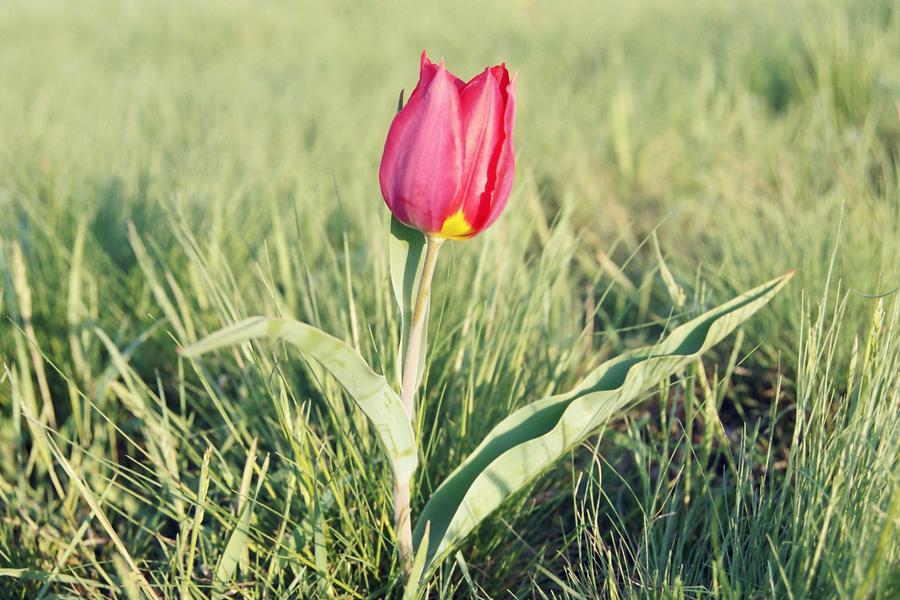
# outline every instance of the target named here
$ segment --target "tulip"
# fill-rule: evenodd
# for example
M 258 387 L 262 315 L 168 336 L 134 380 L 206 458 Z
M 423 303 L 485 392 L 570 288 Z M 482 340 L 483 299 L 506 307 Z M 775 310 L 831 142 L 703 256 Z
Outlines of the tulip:
M 423 51 L 418 83 L 405 106 L 395 116 L 387 136 L 379 173 L 381 190 L 387 206 L 399 221 L 423 232 L 431 238 L 469 239 L 491 225 L 502 212 L 510 192 L 514 171 L 513 127 L 515 111 L 514 82 L 504 64 L 487 68 L 466 84 L 442 65 L 432 63 Z
M 492 224 L 502 212 L 510 193 L 514 170 L 513 127 L 515 108 L 514 84 L 504 64 L 488 68 L 466 83 L 445 69 L 443 63 L 433 64 L 423 51 L 421 58 L 419 82 L 405 105 L 397 113 L 388 132 L 379 173 L 380 185 L 385 202 L 398 221 L 426 233 L 425 254 L 412 311 L 401 379 L 400 402 L 410 420 L 414 419 L 419 366 L 424 359 L 424 342 L 431 283 L 439 250 L 445 239 L 469 239 Z M 394 480 L 394 510 L 397 545 L 404 571 L 408 574 L 412 566 L 413 548 L 410 513 L 411 483 L 407 476 Z

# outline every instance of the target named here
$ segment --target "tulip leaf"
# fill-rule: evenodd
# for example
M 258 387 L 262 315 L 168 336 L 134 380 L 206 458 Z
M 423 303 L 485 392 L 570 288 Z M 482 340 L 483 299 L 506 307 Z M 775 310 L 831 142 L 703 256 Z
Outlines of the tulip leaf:
M 383 377 L 374 372 L 356 350 L 344 342 L 308 324 L 284 318 L 253 317 L 241 321 L 212 334 L 196 343 L 183 349 L 182 354 L 190 358 L 222 347 L 255 339 L 283 340 L 297 347 L 306 356 L 316 361 L 335 378 L 354 400 L 374 426 L 378 438 L 389 458 L 396 477 L 408 479 L 417 468 L 417 454 L 413 430 L 398 396 Z
M 618 412 L 638 399 L 643 392 L 668 378 L 720 341 L 767 303 L 791 279 L 793 271 L 754 289 L 676 328 L 659 344 L 627 352 L 600 365 L 568 393 L 545 398 L 519 409 L 498 424 L 466 459 L 437 489 L 424 508 L 418 520 L 414 538 L 417 545 L 422 543 L 424 528 L 430 524 L 428 551 L 429 564 L 434 565 L 508 497 L 524 487 L 587 437 L 601 428 Z
M 403 358 L 415 301 L 424 267 L 426 239 L 423 233 L 404 224 L 392 216 L 390 242 L 390 265 L 392 286 L 400 311 L 401 324 L 400 347 L 398 351 L 397 370 L 397 382 L 402 381 Z M 417 379 L 417 388 L 423 376 L 427 346 L 427 336 L 423 336 Z

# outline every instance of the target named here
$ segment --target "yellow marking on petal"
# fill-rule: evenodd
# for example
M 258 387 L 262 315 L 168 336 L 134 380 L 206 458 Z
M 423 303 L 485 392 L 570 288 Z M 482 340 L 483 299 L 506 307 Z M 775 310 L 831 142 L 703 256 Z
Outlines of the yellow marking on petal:
M 472 227 L 465 217 L 463 210 L 461 209 L 446 219 L 443 224 L 441 230 L 437 235 L 440 237 L 454 239 L 464 239 L 470 236 L 472 232 Z

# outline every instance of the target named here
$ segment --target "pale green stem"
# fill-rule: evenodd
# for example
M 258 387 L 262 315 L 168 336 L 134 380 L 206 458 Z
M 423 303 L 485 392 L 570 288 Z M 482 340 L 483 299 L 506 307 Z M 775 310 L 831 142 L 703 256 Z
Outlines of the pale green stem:
M 418 376 L 424 337 L 432 280 L 440 247 L 444 240 L 440 238 L 427 237 L 424 265 L 415 301 L 405 355 L 402 377 L 400 398 L 408 418 L 413 421 L 415 413 L 415 396 L 418 384 Z M 411 494 L 410 480 L 395 480 L 394 498 L 395 522 L 398 548 L 404 572 L 408 573 L 413 559 L 413 550 L 410 508 Z

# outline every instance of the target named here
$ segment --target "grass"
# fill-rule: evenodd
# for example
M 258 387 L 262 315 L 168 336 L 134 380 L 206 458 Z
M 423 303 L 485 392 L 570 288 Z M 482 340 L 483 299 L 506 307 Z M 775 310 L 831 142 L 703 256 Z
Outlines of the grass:
M 900 283 L 900 63 L 900 15 L 891 1 L 631 3 L 455 3 L 451 6 L 191 2 L 115 3 L 92 0 L 81 4 L 6 2 L 0 10 L 0 597 L 155 595 L 162 597 L 395 597 L 402 590 L 392 546 L 389 473 L 365 420 L 334 383 L 287 348 L 257 345 L 184 362 L 174 348 L 249 314 L 292 315 L 349 341 L 382 373 L 395 374 L 398 323 L 388 276 L 388 215 L 378 194 L 377 163 L 399 89 L 412 87 L 422 47 L 464 77 L 503 59 L 518 73 L 517 182 L 502 220 L 477 240 L 446 248 L 437 273 L 425 404 L 417 425 L 424 448 L 414 508 L 510 409 L 568 386 L 609 355 L 657 339 L 664 327 L 794 267 L 798 276 L 774 303 L 708 358 L 668 384 L 490 518 L 430 582 L 432 597 L 661 598 L 892 598 L 899 593 L 900 386 L 897 288 Z M 684 305 L 659 273 L 664 263 L 685 295 Z

